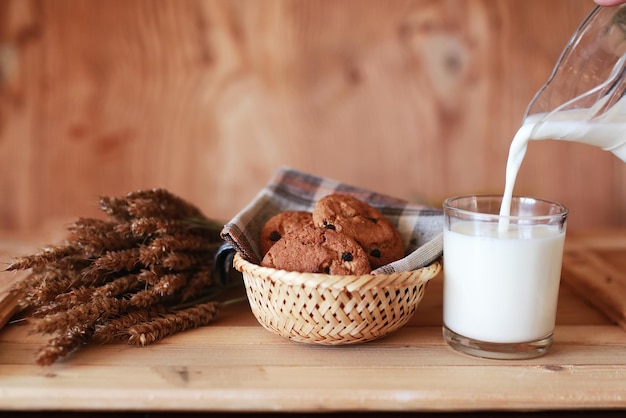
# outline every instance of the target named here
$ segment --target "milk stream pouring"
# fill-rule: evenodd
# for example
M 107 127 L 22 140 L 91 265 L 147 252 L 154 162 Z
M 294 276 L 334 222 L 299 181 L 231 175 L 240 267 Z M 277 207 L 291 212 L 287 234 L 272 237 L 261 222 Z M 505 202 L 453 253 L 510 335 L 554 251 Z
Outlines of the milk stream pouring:
M 626 88 L 626 5 L 614 7 L 596 6 L 582 23 L 568 43 L 548 80 L 535 96 L 528 106 L 522 125 L 516 134 L 510 146 L 506 172 L 506 181 L 500 215 L 507 217 L 510 213 L 510 202 L 516 177 L 530 140 L 564 140 L 592 145 L 611 152 L 626 163 L 626 99 L 624 95 Z M 503 218 L 498 229 L 503 233 L 508 229 L 509 220 Z

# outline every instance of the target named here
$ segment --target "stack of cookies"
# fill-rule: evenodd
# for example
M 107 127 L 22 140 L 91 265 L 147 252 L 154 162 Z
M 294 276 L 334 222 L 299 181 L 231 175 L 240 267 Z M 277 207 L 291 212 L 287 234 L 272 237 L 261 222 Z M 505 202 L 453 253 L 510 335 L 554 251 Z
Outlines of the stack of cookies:
M 317 200 L 312 212 L 298 211 L 285 211 L 273 216 L 263 226 L 260 238 L 260 245 L 263 255 L 262 266 L 283 270 L 300 272 L 321 273 L 335 275 L 363 275 L 405 256 L 405 247 L 399 232 L 393 224 L 377 209 L 352 196 L 334 193 Z

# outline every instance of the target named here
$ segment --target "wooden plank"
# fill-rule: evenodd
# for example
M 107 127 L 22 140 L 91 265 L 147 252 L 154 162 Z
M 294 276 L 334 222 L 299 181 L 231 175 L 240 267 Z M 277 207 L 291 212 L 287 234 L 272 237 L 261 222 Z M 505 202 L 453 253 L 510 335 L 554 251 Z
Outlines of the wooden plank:
M 444 344 L 441 335 L 441 327 L 405 327 L 388 337 L 368 344 L 330 347 L 296 343 L 270 333 L 259 326 L 247 327 L 213 327 L 209 326 L 169 338 L 157 344 L 146 347 L 131 346 L 120 343 L 90 346 L 58 362 L 60 368 L 89 365 L 138 366 L 191 364 L 208 366 L 218 364 L 224 366 L 299 365 L 338 366 L 363 367 L 483 364 L 599 364 L 624 364 L 626 360 L 626 336 L 617 326 L 567 326 L 557 327 L 554 345 L 549 354 L 529 362 L 477 361 L 471 357 L 457 355 Z M 8 335 L 1 341 L 0 364 L 13 364 L 32 365 L 35 351 L 46 343 L 46 338 L 29 336 L 23 328 L 15 330 L 9 328 L 4 332 Z
M 28 271 L 13 271 L 9 272 L 3 271 L 11 262 L 15 258 L 22 255 L 30 254 L 35 251 L 37 247 L 31 241 L 25 240 L 23 236 L 21 239 L 14 238 L 12 239 L 5 238 L 0 240 L 0 330 L 6 324 L 17 311 L 17 304 L 20 298 L 20 295 L 10 293 L 10 289 L 18 282 L 27 276 Z
M 19 293 L 7 293 L 0 296 L 0 330 L 13 316 L 18 310 L 18 304 L 19 300 L 24 296 Z
M 2 368 L 2 391 L 0 395 L 0 405 L 3 409 L 22 408 L 102 409 L 197 410 L 311 411 L 346 410 L 401 410 L 406 411 L 510 409 L 517 410 L 549 409 L 614 408 L 626 406 L 626 368 L 622 365 L 560 365 L 534 366 L 485 364 L 458 366 L 414 366 L 410 365 L 374 367 L 262 365 L 257 366 L 177 365 L 127 366 L 86 366 L 45 370 L 32 366 L 7 366 Z
M 581 234 L 566 240 L 566 246 L 563 263 L 563 281 L 573 289 L 580 296 L 599 311 L 626 329 L 626 238 L 614 231 L 600 234 Z

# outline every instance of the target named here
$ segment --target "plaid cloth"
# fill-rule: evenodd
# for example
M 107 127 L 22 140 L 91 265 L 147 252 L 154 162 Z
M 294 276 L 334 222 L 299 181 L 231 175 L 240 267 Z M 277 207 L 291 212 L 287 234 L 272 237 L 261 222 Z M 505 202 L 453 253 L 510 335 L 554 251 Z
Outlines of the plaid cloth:
M 222 238 L 247 260 L 258 265 L 262 258 L 259 246 L 259 239 L 262 227 L 268 219 L 279 212 L 296 210 L 312 212 L 315 204 L 320 198 L 335 192 L 352 195 L 376 208 L 392 222 L 400 232 L 408 254 L 404 258 L 377 269 L 372 273 L 388 273 L 413 270 L 429 265 L 441 256 L 443 251 L 442 242 L 443 219 L 441 210 L 411 203 L 325 178 L 318 177 L 288 168 L 280 168 L 271 180 L 244 209 L 225 225 L 221 233 Z

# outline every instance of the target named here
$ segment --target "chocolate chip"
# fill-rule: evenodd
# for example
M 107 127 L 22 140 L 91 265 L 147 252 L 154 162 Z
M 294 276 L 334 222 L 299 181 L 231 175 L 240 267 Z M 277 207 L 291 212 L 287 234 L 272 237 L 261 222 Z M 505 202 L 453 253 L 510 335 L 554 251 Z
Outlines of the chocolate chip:
M 381 256 L 381 251 L 378 249 L 374 249 L 370 251 L 370 255 L 376 258 L 380 258 Z
M 326 221 L 324 221 L 323 226 L 325 229 L 336 230 L 335 226 L 334 225 L 329 223 Z
M 367 219 L 375 224 L 377 224 L 378 220 L 378 219 L 371 217 Z
M 279 232 L 275 231 L 274 231 L 270 234 L 269 238 L 271 241 L 276 242 L 276 241 L 280 240 L 281 236 Z
M 342 255 L 342 260 L 348 262 L 353 260 L 353 255 L 349 252 L 344 252 Z

